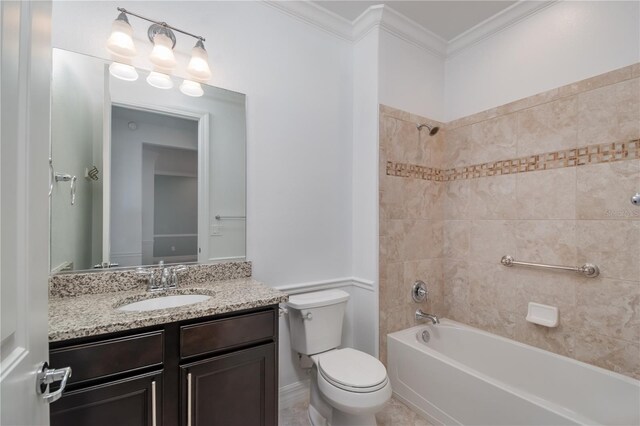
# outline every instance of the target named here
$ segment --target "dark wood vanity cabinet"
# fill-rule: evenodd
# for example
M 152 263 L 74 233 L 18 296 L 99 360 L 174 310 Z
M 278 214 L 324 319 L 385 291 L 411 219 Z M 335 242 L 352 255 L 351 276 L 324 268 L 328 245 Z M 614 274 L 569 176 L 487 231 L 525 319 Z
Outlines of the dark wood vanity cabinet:
M 183 390 L 182 417 L 184 426 L 227 425 L 276 426 L 276 392 L 272 391 L 276 386 L 275 379 L 275 343 L 270 343 L 229 354 L 188 364 L 181 367 L 181 383 Z
M 114 381 L 66 392 L 63 398 L 51 405 L 51 425 L 134 426 L 144 425 L 149 426 L 162 424 L 161 413 L 158 409 L 162 403 L 162 372 L 152 373 Z
M 52 426 L 98 425 L 139 426 L 251 426 L 275 426 L 277 422 L 277 389 L 278 306 L 274 305 L 258 309 L 162 325 L 153 327 L 50 344 L 50 365 L 71 367 L 73 372 L 62 398 L 50 405 Z

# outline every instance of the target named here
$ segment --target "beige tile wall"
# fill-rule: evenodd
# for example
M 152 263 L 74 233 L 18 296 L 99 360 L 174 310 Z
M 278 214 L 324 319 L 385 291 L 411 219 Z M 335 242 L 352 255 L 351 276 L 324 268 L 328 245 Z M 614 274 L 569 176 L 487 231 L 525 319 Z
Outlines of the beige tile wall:
M 443 283 L 444 279 L 443 264 L 443 217 L 444 185 L 440 182 L 421 178 L 388 176 L 386 172 L 386 161 L 396 161 L 429 167 L 441 163 L 444 131 L 430 138 L 427 128 L 418 133 L 417 124 L 427 123 L 433 125 L 442 126 L 442 124 L 400 111 L 380 106 L 380 264 L 380 357 L 386 363 L 386 334 L 413 326 L 413 315 L 418 305 L 411 301 L 410 289 L 415 279 L 421 279 L 428 283 L 431 302 L 424 304 L 423 309 L 430 311 L 442 311 L 444 307 Z
M 380 123 L 380 218 L 381 352 L 384 356 L 385 334 L 414 324 L 411 314 L 417 306 L 408 299 L 410 282 L 418 278 L 425 280 L 436 293 L 430 311 L 489 331 L 640 379 L 640 208 L 632 206 L 628 198 L 640 190 L 640 65 L 634 65 L 448 123 L 435 139 L 422 134 L 422 162 L 415 160 L 407 146 L 415 151 L 418 138 L 414 123 L 426 119 L 381 106 Z M 395 176 L 395 163 L 390 176 L 388 161 L 448 169 L 531 156 L 557 151 L 571 153 L 573 159 L 554 161 L 547 170 L 544 161 L 533 168 L 512 168 L 509 174 L 457 173 L 455 180 L 429 180 Z M 499 260 L 505 253 L 525 261 L 572 265 L 588 262 L 599 264 L 601 275 L 593 280 L 567 273 L 501 267 Z M 524 321 L 528 301 L 559 306 L 561 325 L 553 330 Z M 423 269 L 410 267 L 411 262 L 422 262 Z M 597 151 L 579 148 L 598 145 Z M 441 174 L 453 176 L 447 169 Z

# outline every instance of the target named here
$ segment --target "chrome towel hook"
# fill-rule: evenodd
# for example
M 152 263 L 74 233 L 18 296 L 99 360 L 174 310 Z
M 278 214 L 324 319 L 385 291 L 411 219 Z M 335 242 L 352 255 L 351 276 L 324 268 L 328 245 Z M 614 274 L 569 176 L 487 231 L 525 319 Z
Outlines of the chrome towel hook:
M 65 182 L 70 181 L 70 189 L 71 201 L 71 205 L 75 205 L 75 200 L 77 184 L 76 185 L 77 180 L 77 176 L 72 176 L 68 174 L 55 173 L 54 178 L 55 182 Z
M 71 204 L 72 206 L 75 205 L 76 192 L 77 186 L 77 177 L 72 175 L 70 188 L 71 196 Z

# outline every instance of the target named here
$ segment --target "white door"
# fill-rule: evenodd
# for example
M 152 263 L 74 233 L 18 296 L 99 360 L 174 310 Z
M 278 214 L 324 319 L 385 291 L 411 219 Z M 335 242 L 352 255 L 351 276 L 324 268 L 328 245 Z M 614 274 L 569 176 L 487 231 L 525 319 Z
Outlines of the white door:
M 36 375 L 40 364 L 48 359 L 47 316 L 48 245 L 49 233 L 48 205 L 49 95 L 51 60 L 50 27 L 51 21 L 51 4 L 47 2 L 19 2 L 2 0 L 0 4 L 0 83 L 0 301 L 1 338 L 0 345 L 0 425 L 49 425 L 48 405 L 36 390 Z

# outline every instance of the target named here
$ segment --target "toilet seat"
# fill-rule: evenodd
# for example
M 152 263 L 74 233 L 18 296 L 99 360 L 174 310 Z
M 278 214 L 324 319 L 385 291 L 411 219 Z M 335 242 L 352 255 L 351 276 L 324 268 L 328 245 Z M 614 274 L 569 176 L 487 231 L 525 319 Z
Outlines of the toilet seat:
M 316 359 L 318 371 L 322 377 L 330 384 L 338 388 L 349 392 L 360 393 L 368 393 L 377 391 L 385 387 L 388 382 L 388 378 L 386 370 L 384 366 L 379 360 L 372 356 L 363 352 L 350 348 L 345 348 L 332 351 L 319 355 Z

